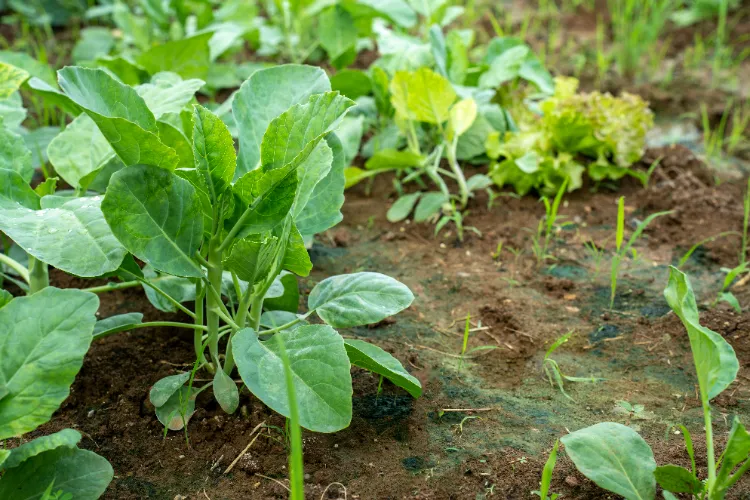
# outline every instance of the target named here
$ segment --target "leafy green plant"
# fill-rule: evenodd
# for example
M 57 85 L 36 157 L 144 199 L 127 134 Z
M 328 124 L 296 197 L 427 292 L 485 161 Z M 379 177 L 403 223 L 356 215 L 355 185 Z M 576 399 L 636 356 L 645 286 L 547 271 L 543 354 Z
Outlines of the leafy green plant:
M 0 356 L 3 360 L 3 369 L 0 375 L 0 442 L 23 436 L 48 421 L 69 394 L 71 386 L 92 341 L 99 301 L 96 295 L 78 290 L 64 290 L 48 287 L 30 296 L 15 298 L 0 306 Z M 107 460 L 95 453 L 77 448 L 82 436 L 77 430 L 64 429 L 51 435 L 41 436 L 12 448 L 0 447 L 0 498 L 33 498 L 42 497 L 62 499 L 77 498 L 94 500 L 100 496 L 113 478 L 113 470 Z M 24 342 L 13 341 L 23 334 Z
M 545 354 L 542 364 L 544 372 L 552 388 L 556 384 L 563 395 L 572 401 L 575 400 L 566 393 L 564 386 L 564 381 L 575 382 L 598 382 L 605 379 L 593 377 L 577 377 L 565 375 L 562 372 L 557 361 L 552 358 L 553 353 L 561 346 L 569 340 L 575 331 L 570 331 L 559 338 L 552 344 Z
M 696 371 L 705 424 L 707 456 L 707 478 L 698 479 L 691 435 L 683 428 L 686 448 L 691 459 L 692 469 L 687 469 L 674 465 L 657 466 L 651 448 L 633 429 L 618 423 L 606 422 L 582 429 L 561 438 L 568 456 L 572 459 L 578 470 L 601 487 L 631 500 L 650 500 L 655 498 L 657 482 L 665 491 L 664 498 L 675 499 L 674 493 L 689 494 L 697 498 L 712 500 L 723 500 L 728 492 L 750 468 L 750 435 L 736 417 L 733 421 L 725 449 L 717 462 L 714 444 L 710 402 L 728 387 L 736 379 L 739 364 L 733 349 L 722 336 L 701 325 L 694 293 L 686 275 L 672 266 L 668 285 L 664 293 L 669 305 L 685 326 L 689 338 Z
M 672 213 L 672 211 L 659 212 L 649 215 L 646 219 L 639 223 L 632 235 L 624 245 L 625 205 L 625 197 L 620 197 L 618 201 L 617 223 L 616 230 L 616 252 L 612 260 L 610 276 L 610 286 L 611 290 L 610 299 L 610 309 L 614 308 L 614 304 L 617 288 L 617 282 L 621 264 L 624 258 L 630 253 L 633 246 L 650 223 L 657 218 Z
M 543 500 L 555 500 L 561 495 L 554 493 L 549 495 L 553 471 L 556 464 L 559 444 L 559 440 L 557 440 L 551 451 L 547 461 L 543 469 L 540 485 L 540 490 L 536 491 L 532 491 L 532 493 L 537 495 Z

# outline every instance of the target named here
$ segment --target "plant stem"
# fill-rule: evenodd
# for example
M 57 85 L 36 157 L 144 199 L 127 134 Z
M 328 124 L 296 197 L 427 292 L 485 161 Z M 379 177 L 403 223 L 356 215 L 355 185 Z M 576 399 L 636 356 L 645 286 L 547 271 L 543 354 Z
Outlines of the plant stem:
M 249 303 L 255 304 L 255 299 L 252 293 L 252 285 L 249 285 L 246 293 L 242 297 L 238 308 L 238 312 L 235 320 L 240 329 L 245 327 L 247 319 Z M 237 329 L 231 333 L 227 343 L 225 358 L 224 370 L 227 375 L 230 375 L 234 367 L 234 361 L 232 347 L 232 341 Z
M 186 323 L 165 321 L 157 321 L 153 322 L 150 322 L 126 325 L 119 328 L 92 336 L 94 340 L 100 339 L 117 333 L 128 331 L 140 328 L 157 327 L 174 327 L 190 329 L 199 329 L 200 332 L 207 331 L 207 327 L 203 326 L 199 327 L 196 325 Z
M 715 453 L 713 440 L 712 423 L 710 405 L 708 399 L 708 395 L 704 393 L 702 386 L 701 389 L 701 398 L 703 403 L 704 421 L 706 436 L 708 477 L 706 486 L 706 490 L 710 493 L 715 485 L 716 479 Z
M 83 289 L 83 291 L 94 293 L 99 293 L 111 291 L 131 288 L 139 286 L 141 282 L 137 280 L 118 283 L 111 282 L 100 286 Z
M 21 264 L 10 257 L 1 252 L 0 253 L 0 264 L 4 264 L 6 265 L 18 273 L 25 282 L 30 284 L 30 278 L 29 271 Z
M 205 349 L 202 338 L 204 329 L 205 297 L 205 289 L 201 280 L 196 285 L 196 289 L 195 312 L 196 316 L 194 322 L 195 326 L 194 337 L 194 347 L 197 359 L 199 363 L 207 363 L 204 352 Z
M 49 277 L 47 264 L 29 255 L 29 294 L 33 294 L 40 290 L 49 286 Z
M 455 178 L 459 188 L 461 210 L 467 207 L 469 193 L 464 174 L 457 161 L 456 154 L 457 143 L 458 137 L 455 137 L 449 144 L 446 151 L 448 161 L 455 176 Z
M 220 317 L 219 316 L 219 310 L 222 305 L 220 294 L 217 298 L 217 293 L 212 293 L 221 290 L 222 276 L 222 263 L 218 237 L 213 237 L 209 243 L 208 258 L 208 285 L 210 289 L 206 297 L 206 312 L 208 332 L 208 346 L 211 359 L 217 371 L 222 369 L 219 359 L 218 334 Z
M 283 363 L 289 408 L 290 438 L 291 452 L 289 460 L 289 465 L 290 471 L 289 476 L 291 493 L 290 498 L 293 500 L 304 500 L 303 464 L 301 431 L 293 377 L 291 367 L 282 337 L 280 335 L 275 337 L 279 347 L 279 354 Z

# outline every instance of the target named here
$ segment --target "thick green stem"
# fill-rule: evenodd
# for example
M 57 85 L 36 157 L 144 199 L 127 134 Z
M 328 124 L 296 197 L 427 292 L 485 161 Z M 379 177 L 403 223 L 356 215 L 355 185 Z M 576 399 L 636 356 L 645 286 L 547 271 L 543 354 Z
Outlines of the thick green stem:
M 238 311 L 235 321 L 240 328 L 244 328 L 246 326 L 248 313 L 248 308 L 251 302 L 255 303 L 254 295 L 252 293 L 252 285 L 249 285 L 246 293 L 242 297 L 239 304 Z M 225 358 L 224 370 L 227 375 L 230 375 L 235 365 L 232 350 L 232 341 L 234 336 L 238 330 L 236 330 L 231 333 L 227 343 Z
M 460 200 L 460 205 L 463 210 L 467 206 L 469 194 L 465 177 L 461 168 L 458 164 L 456 156 L 457 144 L 457 137 L 448 145 L 446 153 L 448 161 L 453 172 L 459 188 Z
M 47 264 L 29 255 L 29 293 L 32 294 L 40 290 L 49 286 L 49 277 Z
M 3 264 L 14 270 L 26 283 L 30 283 L 30 279 L 29 272 L 24 266 L 10 257 L 1 252 L 0 253 L 0 264 Z
M 217 370 L 221 369 L 219 358 L 218 335 L 220 318 L 219 313 L 221 306 L 221 298 L 213 293 L 208 293 L 206 297 L 206 312 L 208 332 L 208 344 L 210 356 L 213 363 Z M 209 244 L 208 259 L 209 266 L 208 271 L 208 276 L 209 286 L 217 291 L 221 290 L 222 278 L 222 264 L 218 238 L 213 238 Z
M 704 393 L 703 388 L 701 388 L 701 397 L 703 402 L 704 422 L 706 435 L 708 476 L 706 484 L 706 489 L 709 493 L 709 497 L 711 497 L 711 493 L 716 483 L 716 475 L 715 454 L 713 438 L 711 413 L 710 406 L 708 399 L 708 395 Z
M 202 282 L 198 281 L 196 285 L 195 316 L 194 324 L 196 325 L 194 333 L 194 347 L 197 361 L 202 364 L 208 362 L 205 358 L 202 337 L 204 330 L 204 323 L 205 289 Z

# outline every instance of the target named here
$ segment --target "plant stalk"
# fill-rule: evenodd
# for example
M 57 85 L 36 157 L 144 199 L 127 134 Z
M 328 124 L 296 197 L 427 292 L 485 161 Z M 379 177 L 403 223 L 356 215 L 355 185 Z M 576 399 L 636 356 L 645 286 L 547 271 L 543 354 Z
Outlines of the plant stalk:
M 33 294 L 40 290 L 49 286 L 49 277 L 47 264 L 29 255 L 29 294 Z
M 14 270 L 25 282 L 30 284 L 30 278 L 29 271 L 21 264 L 15 260 L 1 252 L 0 253 L 0 264 L 4 264 Z
M 238 312 L 235 321 L 240 328 L 244 328 L 247 322 L 248 308 L 251 302 L 253 303 L 253 308 L 256 301 L 254 294 L 251 293 L 252 285 L 249 285 L 248 291 L 243 296 L 240 301 L 238 308 Z M 224 370 L 227 375 L 230 375 L 235 365 L 232 348 L 232 341 L 234 336 L 238 330 L 234 330 L 230 335 L 227 344 L 225 358 Z M 257 332 L 257 328 L 254 330 Z
M 461 168 L 458 164 L 456 156 L 457 142 L 458 138 L 456 137 L 448 146 L 446 152 L 447 158 L 454 175 L 459 188 L 460 200 L 460 206 L 462 210 L 467 207 L 469 193 L 465 177 Z
M 208 344 L 211 360 L 217 370 L 221 369 L 221 365 L 219 359 L 218 334 L 220 318 L 219 314 L 221 297 L 209 292 L 206 296 L 206 315 L 208 331 Z M 207 273 L 208 275 L 209 287 L 216 291 L 221 290 L 222 278 L 222 263 L 218 237 L 213 237 L 209 243 L 208 258 L 209 267 Z

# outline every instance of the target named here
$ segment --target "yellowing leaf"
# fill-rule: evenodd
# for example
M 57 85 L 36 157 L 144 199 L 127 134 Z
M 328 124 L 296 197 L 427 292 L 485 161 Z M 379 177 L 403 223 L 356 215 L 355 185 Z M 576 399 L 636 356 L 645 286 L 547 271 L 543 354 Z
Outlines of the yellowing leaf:
M 468 98 L 460 101 L 453 106 L 450 111 L 449 124 L 449 135 L 451 138 L 460 136 L 466 132 L 471 126 L 476 118 L 477 114 L 477 105 L 475 100 Z
M 399 115 L 410 119 L 435 124 L 441 124 L 448 119 L 450 110 L 457 97 L 450 82 L 440 75 L 426 68 L 422 68 L 414 72 L 396 72 L 391 84 L 391 102 Z

